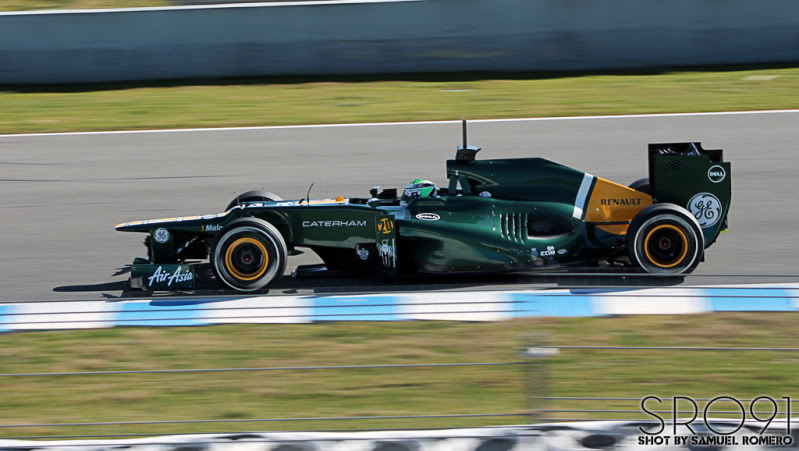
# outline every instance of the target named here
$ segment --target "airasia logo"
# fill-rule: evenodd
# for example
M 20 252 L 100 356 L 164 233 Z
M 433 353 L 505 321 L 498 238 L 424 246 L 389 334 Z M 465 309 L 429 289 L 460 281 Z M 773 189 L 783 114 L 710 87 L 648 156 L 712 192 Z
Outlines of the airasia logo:
M 148 286 L 152 287 L 155 282 L 161 284 L 165 282 L 169 288 L 174 283 L 181 283 L 193 280 L 193 273 L 189 271 L 182 271 L 180 266 L 178 266 L 174 273 L 163 270 L 162 266 L 159 266 L 153 274 L 148 279 Z

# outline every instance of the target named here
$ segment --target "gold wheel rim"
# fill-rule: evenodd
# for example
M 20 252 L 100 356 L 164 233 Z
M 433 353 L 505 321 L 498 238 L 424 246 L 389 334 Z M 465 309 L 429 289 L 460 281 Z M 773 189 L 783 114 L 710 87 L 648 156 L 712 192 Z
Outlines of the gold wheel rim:
M 643 247 L 648 260 L 658 267 L 666 269 L 675 267 L 676 266 L 683 262 L 688 252 L 688 241 L 684 232 L 676 226 L 669 224 L 665 224 L 654 227 L 647 235 Z M 667 264 L 660 262 L 651 255 L 648 248 L 649 240 L 655 232 L 664 229 L 668 229 L 676 231 L 680 236 L 683 242 L 683 251 L 679 258 L 675 263 Z
M 250 281 L 255 280 L 262 276 L 266 271 L 269 260 L 268 253 L 265 246 L 259 241 L 253 238 L 246 237 L 235 240 L 227 249 L 225 256 L 225 264 L 226 268 L 233 277 L 243 281 Z M 242 273 L 237 270 L 233 264 L 232 259 L 233 253 L 237 247 L 241 246 L 243 244 L 251 244 L 256 246 L 262 252 L 263 258 L 263 262 L 255 272 L 251 273 Z

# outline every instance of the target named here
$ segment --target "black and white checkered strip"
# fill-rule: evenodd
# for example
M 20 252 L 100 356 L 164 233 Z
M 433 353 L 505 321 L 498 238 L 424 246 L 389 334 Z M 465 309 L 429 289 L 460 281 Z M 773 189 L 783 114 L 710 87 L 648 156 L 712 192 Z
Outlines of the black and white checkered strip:
M 582 422 L 544 424 L 524 426 L 492 427 L 464 429 L 355 432 L 351 433 L 303 432 L 186 435 L 175 435 L 125 440 L 82 440 L 40 441 L 0 440 L 0 450 L 80 450 L 99 451 L 125 449 L 134 451 L 217 450 L 280 451 L 526 451 L 634 450 L 641 451 L 657 450 L 726 451 L 759 451 L 784 449 L 797 450 L 799 423 L 792 423 L 791 434 L 793 444 L 789 447 L 743 446 L 667 446 L 641 445 L 638 438 L 644 435 L 638 427 L 650 428 L 659 424 L 651 422 L 629 421 L 588 421 Z M 747 420 L 745 425 L 733 435 L 741 442 L 743 436 L 758 436 L 764 424 Z M 785 436 L 786 425 L 784 420 L 774 420 L 764 435 Z M 732 420 L 711 420 L 711 424 L 722 432 L 735 429 L 739 422 Z M 697 436 L 712 435 L 708 429 L 703 427 L 701 419 L 692 424 Z M 691 436 L 692 432 L 683 426 L 677 426 L 677 436 Z M 667 423 L 662 436 L 673 435 L 672 427 Z
M 532 427 L 517 426 L 513 427 L 493 427 L 462 429 L 353 432 L 300 432 L 182 435 L 175 435 L 123 440 L 84 440 L 40 441 L 0 440 L 0 450 L 23 450 L 27 451 L 46 450 L 73 451 L 77 450 L 100 451 L 125 449 L 132 451 L 223 451 L 243 450 L 250 451 L 523 451 L 531 451 L 536 449 L 539 433 Z

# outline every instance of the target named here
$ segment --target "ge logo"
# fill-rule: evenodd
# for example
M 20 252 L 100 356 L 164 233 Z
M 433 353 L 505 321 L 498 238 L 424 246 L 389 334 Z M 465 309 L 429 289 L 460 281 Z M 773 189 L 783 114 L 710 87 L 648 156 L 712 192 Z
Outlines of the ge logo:
M 722 213 L 722 207 L 718 198 L 710 193 L 699 193 L 692 197 L 688 204 L 688 208 L 697 220 L 702 228 L 711 227 L 717 223 L 721 217 Z
M 393 221 L 389 218 L 381 218 L 377 224 L 377 230 L 383 234 L 389 234 L 393 231 L 394 227 Z
M 156 242 L 161 244 L 166 243 L 169 239 L 170 236 L 168 230 L 164 228 L 159 228 L 154 231 L 153 235 Z

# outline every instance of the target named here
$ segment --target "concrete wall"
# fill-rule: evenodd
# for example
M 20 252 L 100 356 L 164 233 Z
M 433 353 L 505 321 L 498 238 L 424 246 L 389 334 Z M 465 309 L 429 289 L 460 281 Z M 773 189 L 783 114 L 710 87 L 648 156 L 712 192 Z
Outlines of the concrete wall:
M 340 2 L 246 5 L 231 7 L 180 7 L 172 9 L 112 10 L 91 12 L 11 13 L 0 14 L 0 83 L 50 83 L 271 75 L 400 73 L 450 71 L 515 71 L 576 70 L 685 65 L 799 61 L 799 0 L 411 0 L 407 1 Z

